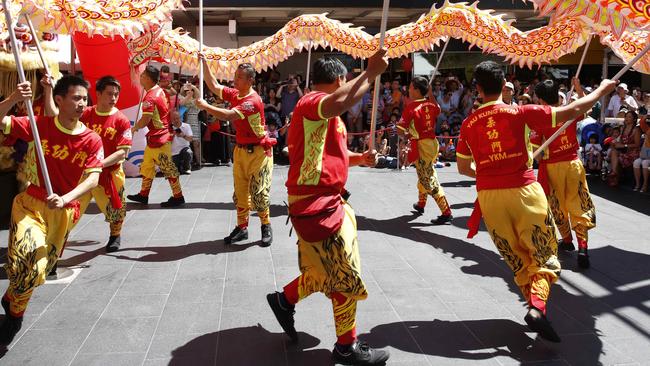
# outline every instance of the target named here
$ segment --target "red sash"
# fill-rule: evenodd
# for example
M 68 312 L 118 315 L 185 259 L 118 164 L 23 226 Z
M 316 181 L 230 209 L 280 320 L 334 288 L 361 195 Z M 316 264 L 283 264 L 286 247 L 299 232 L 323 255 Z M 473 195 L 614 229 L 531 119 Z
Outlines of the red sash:
M 293 226 L 302 239 L 311 242 L 318 242 L 326 239 L 338 231 L 342 225 L 345 213 L 342 198 L 340 193 L 325 195 L 311 196 L 292 203 L 289 207 L 289 216 Z
M 116 187 L 112 178 L 112 172 L 120 168 L 120 164 L 116 164 L 109 167 L 104 168 L 100 174 L 99 179 L 99 185 L 103 188 L 105 193 L 109 197 L 112 208 L 116 210 L 122 208 L 122 204 L 121 199 Z

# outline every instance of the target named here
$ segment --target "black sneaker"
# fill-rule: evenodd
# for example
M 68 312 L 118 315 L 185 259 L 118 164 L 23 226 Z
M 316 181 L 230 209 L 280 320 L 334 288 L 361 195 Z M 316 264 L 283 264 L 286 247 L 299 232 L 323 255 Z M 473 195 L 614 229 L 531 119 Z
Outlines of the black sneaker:
M 294 326 L 295 322 L 294 318 L 295 310 L 295 306 L 285 307 L 281 305 L 280 296 L 284 296 L 282 293 L 276 292 L 272 293 L 266 295 L 267 301 L 273 312 L 278 322 L 284 331 L 289 337 L 292 342 L 297 342 L 298 338 L 296 330 Z
M 230 233 L 230 235 L 224 238 L 224 243 L 227 244 L 235 243 L 244 240 L 248 239 L 248 232 L 246 228 L 243 229 L 238 226 L 236 226 L 234 230 Z
M 261 226 L 261 235 L 262 233 L 261 247 L 266 247 L 270 246 L 273 240 L 273 234 L 272 229 L 270 224 L 266 224 Z
M 164 208 L 175 207 L 181 206 L 185 204 L 185 201 L 183 196 L 177 198 L 172 196 L 166 202 L 162 202 L 160 205 Z
M 127 195 L 127 199 L 129 199 L 129 200 L 143 204 L 148 204 L 148 196 L 144 196 L 139 193 L 138 194 L 132 195 Z
M 387 350 L 375 349 L 371 348 L 367 344 L 357 341 L 350 346 L 346 352 L 339 350 L 339 346 L 335 345 L 332 355 L 335 362 L 346 365 L 383 365 L 389 359 L 390 355 Z
M 108 241 L 106 245 L 106 251 L 109 253 L 119 250 L 121 242 L 121 238 L 118 234 L 118 236 L 110 236 Z
M 419 206 L 417 203 L 414 203 L 412 207 L 414 207 L 412 208 L 420 214 L 423 214 L 424 212 L 424 207 Z
M 575 247 L 573 243 L 571 242 L 566 242 L 562 240 L 558 244 L 558 248 L 564 251 L 569 251 L 567 252 L 574 251 L 575 249 Z
M 11 343 L 21 328 L 23 318 L 10 315 L 10 305 L 8 301 L 3 297 L 1 301 L 2 306 L 5 312 L 5 317 L 3 322 L 0 326 L 0 344 L 7 346 Z
M 552 342 L 562 342 L 559 336 L 552 327 L 550 322 L 549 322 L 544 314 L 539 310 L 535 308 L 530 308 L 527 314 L 524 319 L 528 325 L 530 330 L 538 333 L 542 338 Z
M 453 216 L 451 215 L 440 215 L 435 219 L 431 220 L 431 223 L 435 225 L 444 225 L 451 222 L 453 218 Z
M 585 269 L 589 268 L 590 266 L 590 262 L 588 253 L 587 248 L 580 248 L 578 253 L 577 262 L 579 267 Z
M 48 280 L 56 280 L 57 278 L 58 260 L 53 266 L 46 278 Z

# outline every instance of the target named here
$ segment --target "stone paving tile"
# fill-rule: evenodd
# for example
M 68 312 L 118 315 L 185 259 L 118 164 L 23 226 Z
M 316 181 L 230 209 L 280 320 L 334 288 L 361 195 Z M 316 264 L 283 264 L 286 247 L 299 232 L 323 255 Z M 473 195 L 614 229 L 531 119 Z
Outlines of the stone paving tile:
M 271 216 L 275 239 L 271 248 L 259 248 L 259 219 L 252 214 L 249 241 L 225 247 L 222 240 L 234 227 L 231 168 L 206 168 L 181 178 L 188 204 L 181 209 L 165 210 L 158 205 L 170 195 L 168 183 L 156 178 L 148 208 L 129 203 L 121 250 L 107 255 L 104 248 L 109 228 L 94 204 L 72 233 L 61 264 L 83 268 L 70 285 L 47 284 L 36 290 L 17 339 L 0 361 L 2 365 L 331 365 L 331 348 L 336 340 L 330 299 L 318 293 L 298 303 L 295 323 L 301 337 L 297 345 L 289 343 L 265 301 L 266 294 L 280 288 L 299 274 L 295 232 L 290 238 L 284 209 L 286 167 L 276 166 L 271 194 Z M 424 215 L 412 215 L 411 204 L 416 200 L 416 176 L 413 169 L 402 172 L 362 169 L 351 169 L 349 184 L 358 224 L 362 271 L 370 297 L 358 304 L 358 332 L 370 345 L 388 348 L 392 355 L 389 365 L 579 365 L 650 364 L 650 240 L 638 236 L 638 223 L 647 221 L 650 212 L 624 200 L 639 199 L 620 192 L 611 197 L 594 196 L 600 225 L 590 232 L 591 270 L 577 269 L 574 253 L 562 254 L 563 276 L 552 289 L 548 315 L 564 341 L 560 345 L 548 343 L 529 331 L 522 320 L 527 307 L 509 271 L 484 229 L 472 240 L 466 239 L 466 222 L 476 195 L 475 188 L 451 168 L 438 172 L 456 217 L 450 226 L 436 227 L 428 223 L 439 211 L 431 199 Z M 139 190 L 140 179 L 127 179 L 128 193 Z M 6 243 L 7 230 L 0 232 L 0 246 Z M 8 283 L 0 276 L 0 287 Z
M 81 354 L 76 357 L 71 364 L 71 366 L 111 366 L 115 365 L 126 366 L 138 366 L 142 365 L 145 357 L 145 353 L 107 353 L 103 354 Z
M 119 319 L 111 318 L 101 318 L 92 330 L 80 350 L 80 354 L 89 353 L 93 354 L 100 353 L 133 352 L 146 352 L 150 340 L 154 332 L 158 319 L 154 317 L 146 318 L 123 318 Z

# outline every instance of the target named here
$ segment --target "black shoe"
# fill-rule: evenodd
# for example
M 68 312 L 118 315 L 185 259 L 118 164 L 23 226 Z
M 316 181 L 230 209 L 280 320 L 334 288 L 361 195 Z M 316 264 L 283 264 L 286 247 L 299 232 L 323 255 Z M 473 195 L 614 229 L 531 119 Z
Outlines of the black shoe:
M 9 345 L 13 340 L 15 336 L 21 328 L 22 324 L 22 317 L 15 317 L 10 314 L 10 305 L 8 301 L 3 296 L 1 302 L 3 308 L 5 312 L 5 317 L 3 322 L 0 326 L 0 344 L 5 345 Z
M 246 228 L 243 229 L 238 226 L 230 233 L 230 235 L 224 238 L 224 243 L 226 244 L 230 244 L 238 242 L 244 240 L 248 239 L 248 232 Z
M 530 330 L 538 333 L 542 338 L 552 342 L 562 342 L 559 336 L 552 327 L 550 322 L 549 322 L 544 314 L 539 310 L 535 308 L 530 308 L 527 314 L 524 319 L 528 325 Z
M 347 351 L 343 351 L 339 350 L 340 346 L 335 345 L 332 355 L 335 362 L 347 365 L 382 365 L 389 359 L 390 355 L 387 350 L 375 349 L 371 348 L 367 344 L 357 341 L 349 347 Z
M 262 238 L 260 247 L 266 247 L 270 246 L 273 240 L 273 234 L 272 229 L 270 224 L 266 224 L 261 226 L 261 228 Z
M 586 269 L 590 267 L 590 263 L 589 256 L 587 250 L 587 248 L 580 248 L 578 254 L 577 261 L 580 268 Z
M 431 223 L 435 225 L 443 225 L 451 222 L 453 218 L 453 216 L 451 215 L 440 215 L 435 219 L 431 220 Z
M 57 278 L 58 261 L 57 261 L 52 268 L 48 274 L 46 278 L 46 279 L 51 280 L 56 280 Z
M 562 240 L 558 244 L 559 249 L 570 252 L 575 250 L 575 247 L 573 243 L 571 242 L 566 242 Z
M 183 196 L 177 198 L 172 196 L 166 202 L 162 202 L 160 205 L 164 208 L 175 207 L 181 206 L 185 204 L 185 201 Z
M 294 318 L 295 310 L 295 306 L 285 307 L 281 305 L 280 296 L 284 296 L 282 293 L 276 292 L 274 293 L 267 294 L 266 298 L 268 303 L 272 310 L 278 322 L 281 326 L 284 331 L 289 337 L 292 342 L 297 342 L 298 338 L 297 332 L 294 326 L 295 322 Z
M 115 251 L 119 250 L 121 242 L 121 238 L 118 234 L 118 236 L 110 236 L 108 241 L 106 245 L 106 249 L 107 253 L 115 252 Z
M 412 208 L 420 214 L 423 214 L 424 212 L 424 207 L 419 206 L 417 203 L 414 203 L 412 207 L 414 207 Z
M 144 196 L 139 193 L 138 194 L 132 195 L 127 195 L 127 199 L 129 199 L 129 200 L 143 204 L 148 204 L 148 196 Z

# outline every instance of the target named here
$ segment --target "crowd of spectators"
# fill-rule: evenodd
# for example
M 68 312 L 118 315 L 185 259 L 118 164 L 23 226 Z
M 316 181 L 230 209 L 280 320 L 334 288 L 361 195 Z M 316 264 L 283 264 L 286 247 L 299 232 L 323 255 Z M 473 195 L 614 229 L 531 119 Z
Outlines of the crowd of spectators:
M 650 93 L 641 91 L 639 87 L 630 88 L 625 84 L 620 84 L 615 93 L 606 98 L 603 104 L 597 103 L 583 121 L 577 122 L 582 148 L 580 152 L 588 172 L 599 175 L 612 186 L 618 185 L 620 180 L 634 176 L 635 191 L 647 192 L 650 169 L 650 140 L 643 137 L 647 132 L 646 116 L 650 110 Z M 481 105 L 474 83 L 451 74 L 444 74 L 433 78 L 431 92 L 441 109 L 436 125 L 440 148 L 439 158 L 441 162 L 454 161 L 458 134 L 463 120 Z M 171 83 L 170 88 L 175 89 L 179 96 L 176 102 L 180 109 L 181 119 L 191 127 L 194 140 L 191 145 L 196 166 L 198 159 L 217 164 L 230 164 L 230 139 L 222 133 L 235 133 L 228 122 L 216 121 L 210 116 L 195 110 L 192 103 L 198 94 L 196 79 Z M 380 167 L 405 168 L 409 166 L 408 155 L 409 144 L 398 137 L 396 126 L 409 99 L 408 94 L 408 81 L 397 78 L 381 83 L 377 108 L 377 131 L 375 148 L 380 154 Z M 275 71 L 257 80 L 255 88 L 263 99 L 268 133 L 279 141 L 273 150 L 278 164 L 288 163 L 286 156 L 286 135 L 292 111 L 303 94 L 309 91 L 301 75 L 289 75 L 284 79 Z M 347 126 L 349 150 L 362 151 L 368 148 L 368 136 L 372 115 L 372 101 L 374 87 L 360 101 L 341 117 Z M 524 83 L 511 75 L 507 76 L 502 95 L 504 103 L 524 105 L 538 103 L 533 87 L 550 76 L 540 73 Z M 560 86 L 560 101 L 567 104 L 570 81 L 565 80 Z M 210 103 L 221 107 L 225 103 L 207 91 L 205 99 Z M 597 81 L 589 85 L 584 85 L 584 90 L 587 94 L 597 87 Z M 201 138 L 203 149 L 198 149 L 198 143 Z

